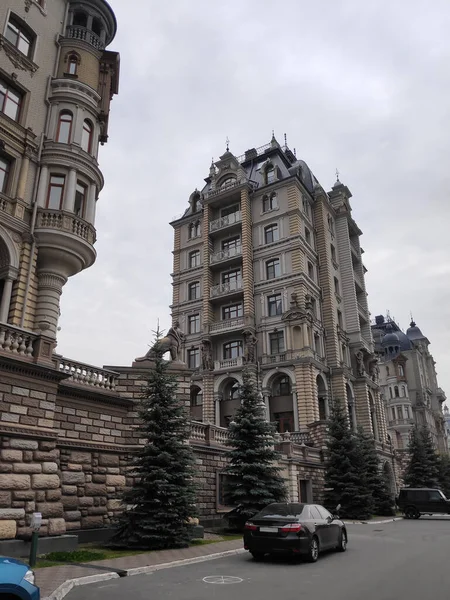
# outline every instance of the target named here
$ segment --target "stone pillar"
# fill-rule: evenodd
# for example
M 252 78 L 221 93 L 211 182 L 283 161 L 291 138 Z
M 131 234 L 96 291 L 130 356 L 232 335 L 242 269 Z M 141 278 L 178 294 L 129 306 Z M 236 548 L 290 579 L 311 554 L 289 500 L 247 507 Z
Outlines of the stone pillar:
M 13 280 L 11 277 L 7 276 L 5 280 L 1 301 L 0 308 L 0 322 L 7 323 L 10 304 L 11 300 Z
M 89 187 L 86 210 L 85 215 L 85 220 L 94 225 L 95 225 L 96 200 L 96 185 L 92 183 Z
M 254 299 L 254 284 L 253 261 L 252 219 L 251 218 L 251 204 L 249 196 L 248 189 L 244 188 L 241 193 L 242 234 L 242 271 L 243 281 L 244 303 L 244 323 L 246 327 L 254 327 L 255 314 Z
M 26 186 L 28 175 L 29 165 L 30 159 L 25 153 L 22 157 L 22 161 L 21 164 L 18 184 L 16 198 L 23 200 L 25 199 Z
M 67 181 L 64 200 L 63 203 L 63 210 L 74 213 L 75 198 L 76 184 L 76 178 L 77 174 L 75 169 L 70 169 Z
M 358 425 L 362 426 L 366 433 L 373 434 L 370 410 L 370 406 L 367 386 L 365 378 L 359 378 L 354 383 L 355 400 Z
M 208 204 L 205 203 L 203 211 L 202 230 L 203 252 L 202 277 L 202 305 L 203 327 L 203 331 L 205 335 L 209 335 L 209 326 L 213 319 L 211 303 L 210 302 L 210 288 L 212 284 L 212 276 L 209 264 L 210 258 L 209 222 L 210 220 L 210 208 Z M 182 243 L 179 240 L 180 248 Z
M 38 206 L 45 207 L 47 198 L 48 180 L 49 177 L 47 165 L 42 165 L 41 169 L 38 188 L 37 199 Z
M 214 395 L 214 377 L 212 373 L 208 372 L 203 372 L 203 422 L 216 424 L 215 404 Z
M 57 326 L 60 313 L 59 307 L 61 294 L 63 285 L 67 282 L 67 278 L 55 273 L 44 271 L 38 271 L 38 280 L 39 282 L 35 321 L 36 327 L 50 336 L 56 337 Z
M 315 385 L 313 369 L 312 365 L 308 364 L 295 365 L 296 396 L 297 398 L 297 411 L 293 410 L 295 415 L 296 411 L 298 420 L 296 424 L 296 428 L 304 427 L 317 420 L 316 415 L 315 405 L 317 405 L 315 393 Z

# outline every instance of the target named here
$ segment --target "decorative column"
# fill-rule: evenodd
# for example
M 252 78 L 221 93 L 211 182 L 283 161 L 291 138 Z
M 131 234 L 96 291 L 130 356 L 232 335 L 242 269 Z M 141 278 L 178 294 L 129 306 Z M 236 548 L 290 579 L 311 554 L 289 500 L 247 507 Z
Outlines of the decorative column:
M 63 286 L 66 282 L 67 278 L 61 275 L 54 273 L 41 270 L 38 274 L 39 290 L 38 295 L 35 320 L 36 328 L 44 332 L 48 335 L 56 338 L 57 326 L 60 314 L 60 298 Z
M 38 187 L 37 200 L 38 206 L 42 207 L 44 208 L 46 204 L 46 200 L 48 184 L 48 169 L 47 165 L 43 165 L 41 168 L 39 183 Z
M 29 164 L 30 160 L 26 153 L 22 157 L 18 184 L 16 198 L 23 200 L 25 199 L 26 185 L 28 176 Z
M 244 327 L 255 327 L 254 287 L 253 258 L 252 223 L 251 218 L 251 206 L 248 189 L 246 188 L 241 191 L 242 236 L 242 269 L 243 281 L 244 303 Z
M 65 195 L 63 203 L 63 210 L 74 213 L 75 200 L 76 182 L 76 178 L 77 174 L 75 169 L 70 169 L 69 174 L 67 180 L 67 186 L 65 191 Z
M 96 202 L 96 185 L 92 183 L 89 187 L 85 216 L 85 220 L 93 225 L 95 224 Z
M 3 293 L 2 295 L 0 307 L 0 322 L 4 323 L 8 323 L 8 316 L 11 299 L 12 292 L 13 278 L 9 276 L 7 276 L 4 283 Z

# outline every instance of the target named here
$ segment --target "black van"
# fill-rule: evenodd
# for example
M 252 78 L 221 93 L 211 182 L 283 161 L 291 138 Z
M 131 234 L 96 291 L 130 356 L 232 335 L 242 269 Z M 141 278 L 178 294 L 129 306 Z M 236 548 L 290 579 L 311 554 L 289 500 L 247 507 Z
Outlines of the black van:
M 398 506 L 402 511 L 407 519 L 418 519 L 423 514 L 450 514 L 450 500 L 448 500 L 440 489 L 434 488 L 402 488 L 396 501 Z

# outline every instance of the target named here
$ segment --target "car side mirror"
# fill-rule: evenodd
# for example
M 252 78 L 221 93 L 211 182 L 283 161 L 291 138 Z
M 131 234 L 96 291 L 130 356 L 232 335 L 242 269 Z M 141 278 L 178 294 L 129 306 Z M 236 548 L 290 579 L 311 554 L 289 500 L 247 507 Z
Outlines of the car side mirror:
M 332 523 L 335 518 L 332 514 L 331 516 L 329 516 L 327 517 L 327 521 L 328 523 Z

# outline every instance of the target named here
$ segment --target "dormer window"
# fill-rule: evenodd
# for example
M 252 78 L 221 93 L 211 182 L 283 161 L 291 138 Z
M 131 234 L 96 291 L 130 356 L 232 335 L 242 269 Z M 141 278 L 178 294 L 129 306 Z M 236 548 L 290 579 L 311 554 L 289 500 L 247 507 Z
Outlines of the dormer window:
M 275 168 L 272 166 L 271 166 L 267 169 L 266 174 L 266 183 L 269 184 L 275 181 Z
M 236 183 L 236 177 L 234 176 L 227 176 L 220 184 L 220 188 L 223 189 L 229 187 L 230 187 Z

